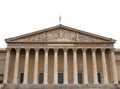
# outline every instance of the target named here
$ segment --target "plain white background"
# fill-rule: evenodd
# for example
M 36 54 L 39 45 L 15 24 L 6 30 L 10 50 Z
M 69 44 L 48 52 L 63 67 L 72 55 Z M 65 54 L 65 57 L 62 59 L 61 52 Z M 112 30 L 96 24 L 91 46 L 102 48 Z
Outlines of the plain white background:
M 17 36 L 28 33 L 32 32 L 46 28 L 58 25 L 59 23 L 59 17 L 61 14 L 61 24 L 78 29 L 92 33 L 111 38 L 112 38 L 118 41 L 115 43 L 115 47 L 118 48 L 120 47 L 120 0 L 0 0 L 0 48 L 5 47 L 6 47 L 6 43 L 5 43 L 4 39 Z

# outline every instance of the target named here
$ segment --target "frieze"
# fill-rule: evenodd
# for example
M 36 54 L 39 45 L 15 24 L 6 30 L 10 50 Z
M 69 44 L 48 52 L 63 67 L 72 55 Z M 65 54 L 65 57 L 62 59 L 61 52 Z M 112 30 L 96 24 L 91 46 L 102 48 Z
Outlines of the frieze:
M 70 46 L 74 46 L 74 44 L 46 44 L 49 46 L 59 46 L 57 47 L 64 46 L 68 46 L 66 47 Z
M 49 31 L 43 32 L 39 34 L 33 35 L 28 37 L 22 38 L 15 40 L 17 42 L 102 42 L 106 41 L 98 38 L 97 38 L 87 35 L 82 34 L 78 32 L 67 30 L 59 28 L 60 29 L 57 29 Z
M 29 47 L 33 48 L 36 47 L 98 47 L 99 48 L 104 47 L 109 48 L 114 46 L 111 44 L 8 44 L 8 47 L 11 47 L 9 48 L 14 47 L 12 48 L 17 47 L 22 47 L 20 48 Z

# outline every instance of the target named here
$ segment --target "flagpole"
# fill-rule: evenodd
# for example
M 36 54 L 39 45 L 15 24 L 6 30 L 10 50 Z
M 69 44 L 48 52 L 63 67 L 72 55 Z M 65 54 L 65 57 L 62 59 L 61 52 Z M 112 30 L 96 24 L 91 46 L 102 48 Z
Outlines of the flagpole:
M 61 14 L 59 17 L 59 26 L 61 23 Z

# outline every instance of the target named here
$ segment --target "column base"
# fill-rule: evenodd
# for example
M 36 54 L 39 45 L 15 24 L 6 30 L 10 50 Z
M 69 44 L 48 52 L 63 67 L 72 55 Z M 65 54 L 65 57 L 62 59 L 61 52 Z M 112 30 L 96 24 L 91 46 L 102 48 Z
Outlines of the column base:
M 87 81 L 86 83 L 82 83 L 88 85 L 90 84 L 88 83 Z
M 104 80 L 103 84 L 109 84 L 108 80 Z
M 55 83 L 52 84 L 59 84 L 55 82 Z
M 22 84 L 29 84 L 27 82 L 23 82 Z
M 12 84 L 19 84 L 17 82 L 13 82 Z
M 116 80 L 114 83 L 115 84 L 119 84 Z
M 73 84 L 78 84 L 78 82 L 74 82 Z
M 102 83 L 105 84 L 110 84 L 108 83 Z
M 7 82 L 3 82 L 3 84 L 9 84 Z
M 66 82 L 64 83 L 62 84 L 69 84 Z
M 49 84 L 46 82 L 42 83 L 45 84 Z
M 33 84 L 38 84 L 38 82 L 33 82 Z
M 98 82 L 94 82 L 93 84 L 100 84 Z

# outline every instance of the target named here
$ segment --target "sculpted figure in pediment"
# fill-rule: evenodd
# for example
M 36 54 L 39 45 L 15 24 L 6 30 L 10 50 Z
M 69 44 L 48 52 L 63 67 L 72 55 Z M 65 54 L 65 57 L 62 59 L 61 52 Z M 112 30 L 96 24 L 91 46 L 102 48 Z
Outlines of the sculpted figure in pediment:
M 62 42 L 88 42 L 92 41 L 93 42 L 98 41 L 96 42 L 103 41 L 103 40 L 87 35 L 86 35 L 73 31 L 71 31 L 59 28 L 59 29 L 48 31 L 38 34 L 30 36 L 25 38 L 20 39 L 16 40 L 22 42 L 22 41 L 31 42 L 56 42 L 54 41 L 59 42 L 61 41 Z
M 58 29 L 53 31 L 47 32 L 47 40 L 50 41 L 75 41 L 75 33 L 73 31 L 69 31 L 62 29 Z
M 17 43 L 15 42 L 20 43 L 18 42 L 22 43 L 21 42 L 25 43 L 27 42 L 34 43 L 38 42 L 37 43 L 41 42 L 39 43 L 43 42 L 47 43 L 48 42 L 66 42 L 81 43 L 85 43 L 83 42 L 87 43 L 92 42 L 94 43 L 99 42 L 104 43 L 108 42 L 113 43 L 117 42 L 113 39 L 97 35 L 91 33 L 76 29 L 62 25 L 57 25 L 59 26 L 56 26 L 42 30 L 41 30 L 31 33 L 19 36 L 7 39 L 6 40 L 7 43 L 13 43 L 11 42 L 15 43 L 13 42 Z

